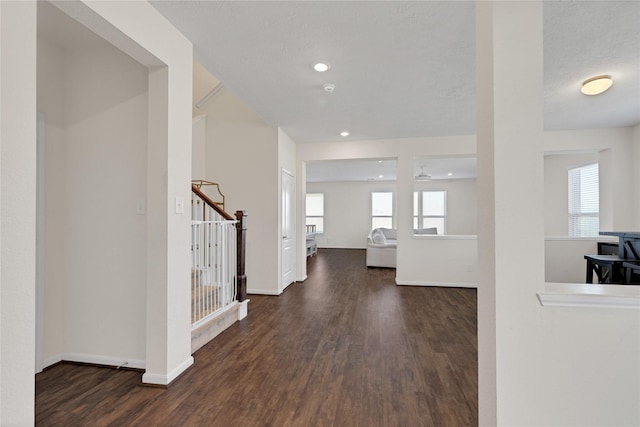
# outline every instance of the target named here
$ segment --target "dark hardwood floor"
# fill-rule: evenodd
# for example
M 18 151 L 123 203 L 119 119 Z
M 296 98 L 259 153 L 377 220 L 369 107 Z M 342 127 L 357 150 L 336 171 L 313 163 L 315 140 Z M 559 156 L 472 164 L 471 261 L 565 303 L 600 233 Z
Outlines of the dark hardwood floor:
M 250 295 L 249 317 L 234 325 L 194 354 L 195 365 L 166 389 L 140 387 L 140 372 L 59 363 L 36 376 L 36 425 L 41 426 L 224 426 L 477 426 L 477 378 L 476 291 L 472 289 L 394 286 L 395 269 L 365 268 L 365 252 L 361 250 L 321 250 L 308 264 L 308 279 L 302 283 L 294 283 L 279 297 Z

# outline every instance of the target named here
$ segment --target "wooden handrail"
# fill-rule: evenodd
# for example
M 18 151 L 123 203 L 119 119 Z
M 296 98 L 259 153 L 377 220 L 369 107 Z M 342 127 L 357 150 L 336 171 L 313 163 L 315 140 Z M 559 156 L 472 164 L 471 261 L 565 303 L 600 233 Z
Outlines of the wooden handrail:
M 194 184 L 192 184 L 192 192 L 202 199 L 207 205 L 213 209 L 226 220 L 234 220 L 234 218 L 215 203 Z

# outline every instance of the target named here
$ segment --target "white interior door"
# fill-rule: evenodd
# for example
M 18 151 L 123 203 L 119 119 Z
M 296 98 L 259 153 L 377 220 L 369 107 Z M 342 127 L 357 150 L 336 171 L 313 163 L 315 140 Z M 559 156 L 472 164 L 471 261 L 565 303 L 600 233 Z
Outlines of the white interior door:
M 282 270 L 281 291 L 294 281 L 295 275 L 295 265 L 296 259 L 295 240 L 295 179 L 291 174 L 282 169 L 281 189 L 282 195 L 282 243 L 281 250 Z

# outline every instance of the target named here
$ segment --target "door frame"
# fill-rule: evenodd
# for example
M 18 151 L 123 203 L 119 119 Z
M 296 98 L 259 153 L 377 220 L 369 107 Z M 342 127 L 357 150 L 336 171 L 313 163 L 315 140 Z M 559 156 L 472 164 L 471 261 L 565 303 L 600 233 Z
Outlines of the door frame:
M 294 174 L 284 168 L 281 168 L 280 183 L 280 206 L 281 210 L 280 223 L 280 233 L 279 237 L 280 259 L 279 291 L 281 292 L 288 286 L 295 281 L 296 275 L 296 269 L 297 255 L 296 250 L 297 246 L 296 241 L 296 187 L 296 179 Z M 285 231 L 286 210 L 284 193 L 285 187 L 285 174 L 291 182 L 291 188 L 292 192 L 290 200 L 290 214 L 292 236 L 286 236 Z M 285 284 L 285 240 L 291 241 L 291 262 L 292 260 L 291 277 L 292 280 Z

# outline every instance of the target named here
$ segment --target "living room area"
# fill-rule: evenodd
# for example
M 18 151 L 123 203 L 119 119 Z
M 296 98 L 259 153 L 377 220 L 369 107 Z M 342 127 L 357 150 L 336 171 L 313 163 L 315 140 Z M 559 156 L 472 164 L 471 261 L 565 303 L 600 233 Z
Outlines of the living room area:
M 339 159 L 334 145 L 327 144 L 326 150 L 306 150 L 306 145 L 298 146 L 298 157 L 306 166 L 306 196 L 321 200 L 322 209 L 306 213 L 305 222 L 317 224 L 316 240 L 318 248 L 342 248 L 365 249 L 372 245 L 372 230 L 380 227 L 394 230 L 394 238 L 377 243 L 389 247 L 389 240 L 395 240 L 392 250 L 397 252 L 397 259 L 380 267 L 396 267 L 396 284 L 403 285 L 477 287 L 477 210 L 483 199 L 476 186 L 475 136 L 443 138 L 427 138 L 398 141 L 377 141 L 377 151 L 364 142 L 345 142 L 344 151 L 361 153 L 362 158 Z M 552 283 L 585 283 L 585 254 L 597 253 L 598 242 L 614 242 L 615 238 L 598 235 L 598 230 L 633 230 L 637 208 L 630 178 L 633 174 L 632 162 L 635 140 L 633 127 L 574 131 L 545 132 L 544 175 L 544 208 L 536 208 L 544 216 L 545 280 Z M 590 166 L 600 172 L 596 192 L 599 198 L 598 228 L 586 230 L 570 229 L 569 203 L 571 197 L 578 197 L 569 191 L 569 174 Z M 417 230 L 431 227 L 439 228 L 436 235 Z M 440 206 L 429 212 L 428 204 L 434 205 L 434 201 Z M 320 157 L 314 153 L 329 153 Z M 447 153 L 441 146 L 450 147 Z

